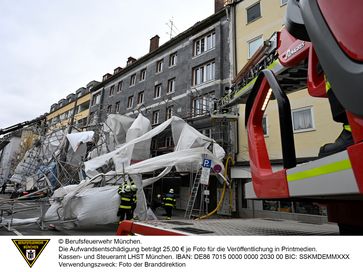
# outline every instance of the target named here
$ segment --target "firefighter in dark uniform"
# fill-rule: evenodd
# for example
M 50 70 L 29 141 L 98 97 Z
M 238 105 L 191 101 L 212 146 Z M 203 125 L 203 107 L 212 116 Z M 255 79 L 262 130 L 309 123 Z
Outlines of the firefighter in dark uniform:
M 121 200 L 117 215 L 120 216 L 120 221 L 124 220 L 126 215 L 126 220 L 131 220 L 133 217 L 133 207 L 136 206 L 136 195 L 131 192 L 131 188 L 129 185 L 123 186 L 125 185 L 121 185 L 118 189 L 118 193 L 120 196 Z
M 165 209 L 166 213 L 166 219 L 169 220 L 171 219 L 173 207 L 174 209 L 176 206 L 176 200 L 174 194 L 174 190 L 172 189 L 170 189 L 168 193 L 164 196 L 162 200 L 163 200 L 163 205 Z
M 343 129 L 341 133 L 335 141 L 334 143 L 328 143 L 321 147 L 319 153 L 319 157 L 323 157 L 328 156 L 341 151 L 345 150 L 346 148 L 354 143 L 351 131 L 351 128 L 349 124 L 345 109 L 343 107 L 334 94 L 334 93 L 328 80 L 326 80 L 326 89 L 329 102 L 331 109 L 333 120 L 339 123 L 343 123 Z

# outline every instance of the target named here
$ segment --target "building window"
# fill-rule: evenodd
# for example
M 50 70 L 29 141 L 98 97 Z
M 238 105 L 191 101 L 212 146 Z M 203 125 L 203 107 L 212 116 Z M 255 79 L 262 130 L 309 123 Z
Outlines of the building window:
M 76 113 L 80 113 L 84 111 L 89 109 L 89 101 L 87 101 L 81 104 L 77 107 Z
M 169 147 L 173 146 L 172 136 L 171 138 L 171 136 L 167 136 L 165 139 L 165 147 Z
M 197 56 L 214 48 L 215 48 L 215 32 L 212 32 L 194 41 L 194 56 Z
M 138 93 L 137 104 L 142 104 L 144 101 L 144 91 L 142 91 Z
M 120 81 L 117 86 L 117 92 L 121 92 L 123 85 L 123 81 Z
M 152 116 L 152 125 L 159 124 L 159 120 L 160 112 L 158 109 L 157 111 L 153 111 Z
M 247 23 L 249 23 L 261 17 L 261 15 L 260 2 L 258 2 L 252 6 L 248 8 L 247 9 Z
M 262 36 L 255 38 L 254 39 L 249 41 L 248 44 L 248 58 L 251 58 L 256 51 L 262 46 L 263 42 Z
M 136 84 L 136 74 L 132 74 L 134 75 L 131 75 L 130 80 L 130 86 L 132 86 Z
M 281 0 L 280 4 L 281 2 L 281 6 L 286 5 L 288 1 L 289 0 Z
M 213 103 L 215 96 L 213 91 L 212 93 L 211 93 L 193 98 L 192 103 L 192 113 L 193 117 L 200 115 L 208 114 L 213 108 Z
M 159 84 L 155 86 L 154 91 L 154 98 L 160 98 L 161 96 L 161 86 L 163 85 Z
M 115 112 L 118 113 L 120 112 L 120 102 L 116 102 L 115 107 Z
M 77 121 L 78 125 L 78 127 L 81 127 L 86 126 L 87 122 L 87 117 L 86 117 L 84 118 L 83 118 Z
M 173 115 L 174 107 L 173 105 L 168 107 L 167 106 L 166 113 L 166 119 L 170 119 Z
M 175 78 L 171 78 L 173 79 L 169 79 L 168 82 L 167 90 L 167 94 L 172 93 L 175 91 Z
M 314 130 L 313 116 L 312 112 L 312 108 L 303 108 L 301 109 L 297 109 L 292 111 L 292 116 L 293 128 L 294 132 L 301 132 Z
M 100 104 L 101 96 L 101 95 L 102 94 L 98 93 L 94 95 L 93 94 L 92 101 L 91 105 L 93 106 L 99 104 Z
M 215 79 L 215 62 L 213 61 L 206 64 L 200 66 L 193 69 L 193 86 L 198 85 Z
M 156 67 L 156 73 L 158 73 L 162 72 L 163 66 L 163 60 L 159 60 L 158 62 L 157 60 Z
M 209 128 L 205 129 L 198 130 L 202 133 L 202 134 L 210 138 L 212 138 L 212 130 Z
M 127 103 L 127 107 L 128 109 L 132 108 L 133 104 L 133 96 L 129 96 L 128 99 Z
M 146 69 L 142 69 L 140 73 L 140 81 L 144 81 L 146 78 Z
M 264 136 L 268 136 L 268 131 L 267 120 L 267 116 L 264 116 L 262 120 L 262 125 Z
M 169 67 L 175 66 L 177 62 L 177 53 L 175 52 L 176 53 L 172 53 L 169 57 Z
M 111 113 L 112 111 L 112 105 L 108 105 L 107 108 L 107 113 Z
M 113 84 L 110 88 L 109 92 L 109 96 L 113 96 L 114 94 L 114 86 Z

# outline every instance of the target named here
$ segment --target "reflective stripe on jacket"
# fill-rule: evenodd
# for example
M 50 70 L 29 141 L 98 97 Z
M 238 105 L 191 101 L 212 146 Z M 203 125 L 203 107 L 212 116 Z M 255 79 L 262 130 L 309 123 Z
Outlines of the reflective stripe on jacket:
M 176 200 L 173 194 L 166 194 L 164 198 L 163 199 L 164 206 L 168 206 L 175 207 L 176 205 Z
M 136 206 L 137 198 L 136 200 L 136 195 L 131 192 L 123 192 L 119 195 L 121 196 L 121 200 L 119 208 L 120 207 L 122 209 L 126 209 L 130 210 L 134 207 Z
M 329 81 L 325 78 L 325 83 L 326 81 L 325 85 L 326 91 L 327 92 L 331 89 L 331 85 Z

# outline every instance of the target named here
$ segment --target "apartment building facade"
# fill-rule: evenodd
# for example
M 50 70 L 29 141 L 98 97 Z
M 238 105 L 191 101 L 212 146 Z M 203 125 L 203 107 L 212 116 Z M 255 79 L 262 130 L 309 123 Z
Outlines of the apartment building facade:
M 229 1 L 229 8 L 234 16 L 235 33 L 236 71 L 241 70 L 255 52 L 275 31 L 279 31 L 283 26 L 287 0 L 246 0 L 242 1 Z M 311 97 L 305 89 L 288 95 L 291 107 L 296 154 L 298 162 L 304 162 L 317 158 L 320 146 L 326 143 L 334 141 L 341 131 L 341 126 L 332 120 L 329 104 L 327 99 Z M 311 203 L 305 203 L 286 201 L 252 201 L 244 199 L 243 184 L 251 180 L 249 165 L 247 138 L 247 132 L 245 128 L 245 105 L 241 104 L 239 108 L 238 137 L 238 153 L 236 157 L 236 163 L 231 172 L 233 180 L 240 185 L 237 189 L 238 210 L 241 216 L 275 216 L 285 218 L 300 218 L 302 214 L 309 216 L 309 214 L 324 215 L 326 211 L 324 207 Z M 270 101 L 266 109 L 263 124 L 266 144 L 274 170 L 282 169 L 282 154 L 277 105 L 275 101 Z
M 124 68 L 117 67 L 112 74 L 105 74 L 101 83 L 92 90 L 89 124 L 94 124 L 105 121 L 109 113 L 117 113 L 135 118 L 140 112 L 149 119 L 153 127 L 160 124 L 174 115 L 180 117 L 207 136 L 214 137 L 218 133 L 214 124 L 210 117 L 214 100 L 224 95 L 225 88 L 230 85 L 231 78 L 230 69 L 231 49 L 229 25 L 226 12 L 222 5 L 219 11 L 202 21 L 198 22 L 188 29 L 167 42 L 159 46 L 159 37 L 155 36 L 150 39 L 150 49 L 148 53 L 139 59 L 129 57 Z M 170 131 L 153 138 L 151 149 L 153 156 L 172 151 L 174 146 Z M 180 180 L 178 188 L 175 188 L 179 198 L 178 203 L 179 208 L 185 207 L 189 192 L 189 175 L 172 178 Z M 216 196 L 213 201 L 216 202 Z
M 51 105 L 50 110 L 46 117 L 48 129 L 51 130 L 67 127 L 72 124 L 74 127 L 81 128 L 87 125 L 88 116 L 89 116 L 90 99 L 91 95 L 90 90 L 100 82 L 94 81 L 90 81 L 86 87 L 81 87 L 74 93 L 67 95 L 67 97 L 60 100 L 58 102 Z

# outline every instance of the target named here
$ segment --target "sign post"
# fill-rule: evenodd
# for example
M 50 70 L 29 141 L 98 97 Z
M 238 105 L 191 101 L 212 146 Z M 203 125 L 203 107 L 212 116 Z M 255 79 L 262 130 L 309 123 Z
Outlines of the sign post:
M 209 184 L 209 180 L 211 164 L 212 163 L 211 160 L 207 159 L 204 159 L 202 164 L 202 168 L 200 180 L 200 184 L 207 185 Z

